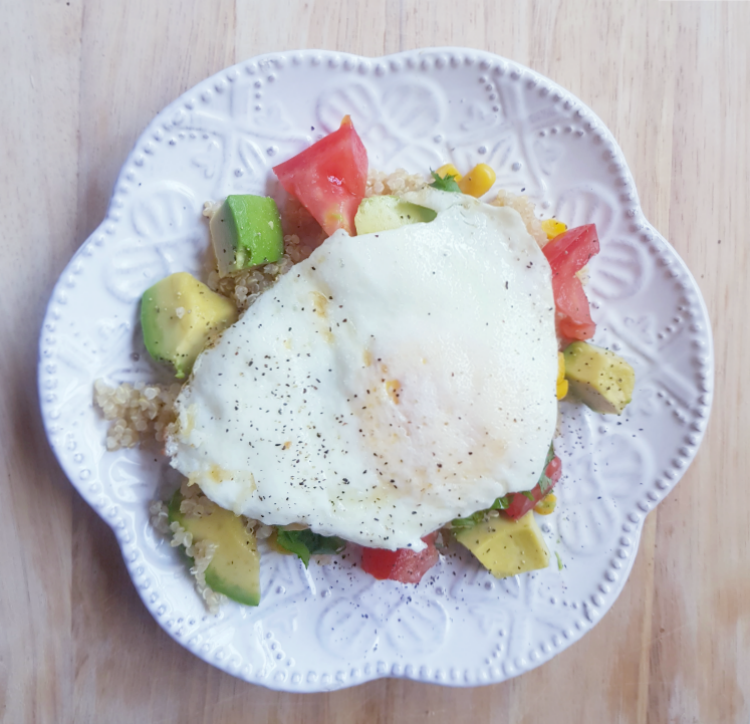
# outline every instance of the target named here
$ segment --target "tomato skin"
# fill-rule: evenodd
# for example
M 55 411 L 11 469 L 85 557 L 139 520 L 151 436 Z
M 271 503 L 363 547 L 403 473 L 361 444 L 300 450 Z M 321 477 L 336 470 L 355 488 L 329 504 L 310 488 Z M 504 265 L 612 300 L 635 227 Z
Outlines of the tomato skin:
M 556 237 L 543 248 L 543 252 L 549 263 L 552 271 L 552 283 L 556 309 L 556 318 L 558 334 L 568 340 L 589 340 L 595 334 L 595 324 L 591 318 L 589 303 L 580 280 L 574 275 L 587 264 L 591 257 L 599 252 L 600 246 L 595 225 L 591 224 L 570 229 Z
M 427 547 L 421 552 L 416 552 L 410 549 L 401 549 L 393 551 L 363 547 L 361 568 L 379 580 L 393 580 L 405 583 L 419 583 L 426 572 L 438 562 L 439 556 L 434 543 L 437 536 L 437 531 L 422 538 Z
M 365 194 L 368 164 L 366 150 L 354 128 L 350 118 L 346 115 L 339 129 L 321 139 L 297 155 L 273 168 L 283 188 L 302 203 L 329 236 L 338 229 L 342 229 L 355 236 L 354 216 Z
M 548 465 L 545 471 L 545 475 L 549 478 L 550 484 L 543 494 L 539 483 L 530 491 L 534 499 L 533 501 L 521 493 L 508 494 L 512 496 L 512 501 L 509 507 L 504 511 L 511 519 L 516 520 L 523 516 L 537 504 L 554 486 L 559 481 L 562 471 L 561 461 L 559 457 L 554 456 Z
M 594 335 L 596 326 L 591 317 L 589 303 L 580 280 L 575 276 L 567 278 L 553 277 L 553 291 L 556 307 L 556 318 L 558 334 L 565 339 L 574 341 L 591 339 Z
M 391 551 L 383 549 L 377 549 L 364 547 L 362 551 L 362 569 L 378 580 L 385 580 L 389 579 L 400 551 Z

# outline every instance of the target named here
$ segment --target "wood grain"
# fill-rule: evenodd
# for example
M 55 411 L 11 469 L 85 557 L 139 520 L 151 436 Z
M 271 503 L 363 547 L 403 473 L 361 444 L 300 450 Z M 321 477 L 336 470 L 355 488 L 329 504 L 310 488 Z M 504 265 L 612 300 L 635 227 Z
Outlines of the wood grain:
M 27 0 L 0 0 L 2 127 L 0 165 L 0 341 L 0 492 L 0 544 L 6 552 L 0 571 L 0 719 L 4 722 L 60 722 L 333 723 L 452 722 L 468 719 L 478 722 L 743 723 L 750 721 L 750 510 L 744 492 L 750 445 L 749 337 L 745 317 L 750 301 L 747 231 L 750 227 L 750 43 L 750 2 L 684 2 L 584 0 L 434 0 L 429 6 L 417 0 L 277 0 L 156 0 Z M 683 256 L 705 295 L 714 330 L 717 359 L 715 405 L 704 446 L 678 488 L 648 517 L 631 580 L 609 614 L 582 641 L 539 669 L 499 686 L 453 689 L 386 679 L 331 694 L 283 695 L 243 683 L 204 664 L 170 640 L 139 602 L 109 528 L 78 498 L 50 454 L 39 417 L 35 377 L 37 339 L 50 288 L 72 254 L 103 217 L 118 170 L 146 123 L 165 105 L 201 79 L 234 62 L 262 52 L 307 47 L 338 49 L 369 55 L 435 45 L 464 45 L 500 53 L 544 73 L 582 98 L 616 134 L 632 169 L 646 214 Z

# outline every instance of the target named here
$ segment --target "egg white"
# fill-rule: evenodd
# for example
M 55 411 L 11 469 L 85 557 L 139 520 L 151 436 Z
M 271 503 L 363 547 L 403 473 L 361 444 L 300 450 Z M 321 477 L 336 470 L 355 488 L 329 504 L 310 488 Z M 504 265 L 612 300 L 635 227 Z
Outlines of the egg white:
M 466 196 L 427 190 L 409 195 L 409 200 L 439 211 L 435 221 L 353 238 L 339 231 L 259 298 L 213 347 L 202 353 L 177 401 L 178 430 L 166 444 L 172 464 L 221 506 L 270 524 L 304 523 L 322 535 L 335 535 L 369 547 L 421 549 L 420 538 L 454 518 L 483 509 L 504 493 L 529 489 L 537 483 L 556 424 L 557 345 L 549 264 L 514 209 L 492 207 Z

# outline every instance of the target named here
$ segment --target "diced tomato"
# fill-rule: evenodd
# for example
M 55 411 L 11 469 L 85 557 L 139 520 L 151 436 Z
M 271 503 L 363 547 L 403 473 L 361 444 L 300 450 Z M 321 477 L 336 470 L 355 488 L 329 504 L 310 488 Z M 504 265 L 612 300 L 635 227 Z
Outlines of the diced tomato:
M 595 333 L 596 326 L 591 317 L 589 303 L 580 280 L 575 276 L 567 278 L 553 278 L 553 292 L 555 297 L 557 326 L 559 336 L 567 340 L 584 340 L 591 339 Z
M 554 271 L 575 273 L 584 267 L 592 257 L 599 252 L 600 248 L 595 224 L 589 224 L 569 229 L 559 235 L 545 245 L 543 251 Z
M 571 229 L 556 237 L 545 246 L 543 250 L 552 270 L 552 283 L 555 302 L 558 334 L 567 340 L 584 340 L 593 337 L 595 330 L 595 324 L 591 319 L 589 303 L 579 279 L 575 276 L 600 249 L 598 237 L 595 225 L 591 224 Z
M 283 188 L 301 202 L 329 235 L 338 229 L 343 229 L 351 235 L 355 234 L 354 217 L 365 193 L 368 166 L 367 153 L 348 116 L 346 116 L 338 130 L 328 135 L 294 157 L 273 168 Z
M 513 498 L 510 505 L 504 512 L 515 521 L 524 515 L 536 505 L 552 488 L 559 481 L 562 472 L 561 461 L 556 455 L 549 463 L 545 471 L 545 475 L 550 482 L 543 494 L 539 482 L 530 492 L 534 499 L 532 500 L 522 493 L 514 493 L 508 495 Z
M 362 569 L 379 580 L 393 580 L 405 583 L 419 583 L 425 573 L 438 562 L 439 555 L 435 546 L 436 532 L 422 538 L 427 547 L 421 552 L 416 552 L 410 549 L 401 549 L 394 551 L 370 548 L 363 548 L 362 557 Z

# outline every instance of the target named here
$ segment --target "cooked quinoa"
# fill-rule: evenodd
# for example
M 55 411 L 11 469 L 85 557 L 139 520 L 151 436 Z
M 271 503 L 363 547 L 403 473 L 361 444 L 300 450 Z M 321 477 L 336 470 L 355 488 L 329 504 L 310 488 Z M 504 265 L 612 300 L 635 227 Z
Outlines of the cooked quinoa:
M 204 540 L 193 542 L 193 535 L 187 531 L 177 522 L 169 522 L 167 505 L 163 502 L 158 500 L 152 502 L 149 509 L 151 523 L 154 528 L 169 538 L 170 546 L 174 547 L 183 546 L 186 554 L 194 561 L 190 569 L 190 573 L 195 580 L 195 587 L 205 604 L 208 611 L 212 613 L 217 613 L 222 603 L 226 600 L 226 596 L 215 592 L 206 584 L 205 573 L 212 560 L 217 548 L 216 544 Z
M 375 195 L 400 195 L 412 191 L 417 191 L 425 187 L 429 181 L 421 174 L 410 174 L 403 169 L 398 169 L 390 174 L 370 169 L 368 173 L 365 195 L 368 197 Z
M 169 431 L 169 427 L 175 420 L 174 402 L 181 388 L 181 384 L 160 385 L 137 382 L 133 385 L 124 383 L 112 388 L 100 379 L 94 382 L 94 400 L 106 419 L 111 421 L 106 440 L 107 451 L 112 451 L 137 445 L 143 442 L 156 441 L 163 444 Z
M 240 312 L 246 310 L 261 294 L 272 286 L 280 276 L 286 273 L 294 265 L 292 259 L 286 253 L 280 261 L 251 269 L 247 269 L 232 275 L 220 277 L 216 269 L 210 273 L 207 282 L 209 288 L 227 297 L 233 301 Z
M 493 206 L 513 208 L 519 213 L 530 235 L 535 239 L 539 246 L 543 248 L 548 242 L 546 234 L 542 228 L 540 220 L 536 217 L 534 204 L 528 197 L 516 195 L 508 191 L 500 190 L 497 195 L 496 199 L 490 202 Z

